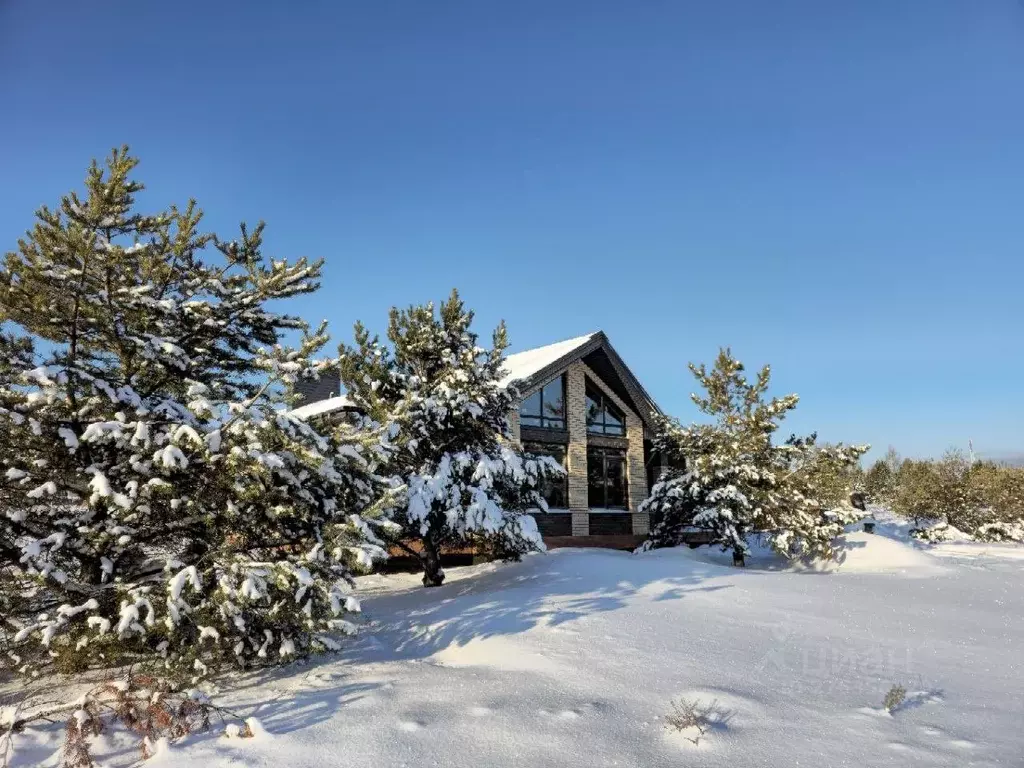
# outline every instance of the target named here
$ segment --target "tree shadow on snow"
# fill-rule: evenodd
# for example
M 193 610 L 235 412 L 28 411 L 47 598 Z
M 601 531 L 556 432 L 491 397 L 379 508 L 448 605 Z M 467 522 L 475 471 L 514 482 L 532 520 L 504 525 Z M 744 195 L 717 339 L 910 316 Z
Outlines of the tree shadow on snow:
M 933 703 L 942 703 L 945 699 L 945 694 L 943 690 L 939 689 L 929 689 L 929 690 L 909 692 L 903 702 L 893 708 L 892 712 L 914 709 Z
M 608 550 L 574 551 L 571 556 L 556 554 L 530 556 L 520 563 L 496 565 L 490 570 L 431 589 L 418 588 L 379 594 L 367 600 L 363 607 L 371 626 L 346 643 L 345 657 L 354 661 L 412 660 L 425 658 L 453 645 L 465 645 L 474 640 L 519 634 L 540 627 L 553 628 L 597 614 L 615 611 L 638 601 L 665 602 L 683 599 L 696 592 L 708 592 L 731 588 L 731 583 L 703 584 L 708 579 L 742 574 L 725 572 L 716 565 L 675 559 L 645 558 L 639 562 L 630 554 Z

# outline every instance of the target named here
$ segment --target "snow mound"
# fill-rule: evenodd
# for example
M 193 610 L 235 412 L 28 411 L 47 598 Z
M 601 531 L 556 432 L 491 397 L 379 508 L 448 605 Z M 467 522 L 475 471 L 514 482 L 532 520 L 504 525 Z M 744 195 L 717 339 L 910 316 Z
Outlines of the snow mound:
M 833 570 L 840 573 L 897 572 L 909 575 L 929 575 L 942 571 L 942 567 L 933 556 L 917 545 L 876 534 L 859 532 L 845 534 L 837 540 L 838 563 L 825 565 L 824 570 Z
M 484 667 L 505 671 L 526 671 L 559 674 L 563 668 L 555 661 L 548 658 L 524 645 L 499 636 L 484 638 L 474 638 L 462 645 L 452 644 L 432 657 L 433 661 L 443 666 L 456 667 Z

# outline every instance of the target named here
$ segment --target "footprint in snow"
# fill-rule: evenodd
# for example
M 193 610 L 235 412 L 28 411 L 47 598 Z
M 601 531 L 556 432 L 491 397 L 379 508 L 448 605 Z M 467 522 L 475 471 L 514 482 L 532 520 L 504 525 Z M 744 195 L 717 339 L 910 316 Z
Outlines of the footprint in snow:
M 541 709 L 537 712 L 543 717 L 554 717 L 565 720 L 572 720 L 580 717 L 580 712 L 576 710 L 570 710 L 568 709 L 555 712 L 545 709 Z
M 408 721 L 400 721 L 398 725 L 399 729 L 406 732 L 414 732 L 424 728 L 425 722 L 410 720 Z

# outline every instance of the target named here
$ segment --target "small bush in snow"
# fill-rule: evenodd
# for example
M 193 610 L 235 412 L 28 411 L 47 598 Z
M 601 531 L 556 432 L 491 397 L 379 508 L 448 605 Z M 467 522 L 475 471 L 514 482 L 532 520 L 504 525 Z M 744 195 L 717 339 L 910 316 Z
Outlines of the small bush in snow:
M 327 342 L 323 327 L 312 330 L 300 319 L 270 311 L 268 304 L 316 290 L 321 264 L 266 259 L 262 254 L 262 225 L 230 242 L 199 231 L 201 213 L 191 204 L 150 215 L 135 211 L 134 195 L 143 187 L 129 177 L 137 161 L 125 149 L 112 153 L 105 170 L 94 163 L 86 180 L 86 196 L 66 195 L 57 210 L 40 209 L 37 223 L 0 267 L 0 502 L 0 663 L 30 674 L 49 666 L 65 672 L 125 664 L 148 664 L 198 678 L 226 665 L 273 664 L 334 644 L 326 633 L 347 626 L 341 615 L 358 605 L 345 593 L 352 563 L 370 557 L 355 514 L 373 496 L 373 436 L 325 436 L 281 412 L 285 388 L 326 365 L 311 358 Z M 281 346 L 283 336 L 299 333 L 297 348 Z
M 917 527 L 910 530 L 910 535 L 917 539 L 931 543 L 953 542 L 958 541 L 970 540 L 972 537 L 956 528 L 943 522 L 938 522 L 921 527 Z
M 894 684 L 886 694 L 883 700 L 883 707 L 886 711 L 891 712 L 897 709 L 906 701 L 907 691 L 901 684 Z
M 665 718 L 667 727 L 673 729 L 681 734 L 696 746 L 714 724 L 713 716 L 717 711 L 717 701 L 705 705 L 695 699 L 679 699 L 671 702 L 671 711 Z

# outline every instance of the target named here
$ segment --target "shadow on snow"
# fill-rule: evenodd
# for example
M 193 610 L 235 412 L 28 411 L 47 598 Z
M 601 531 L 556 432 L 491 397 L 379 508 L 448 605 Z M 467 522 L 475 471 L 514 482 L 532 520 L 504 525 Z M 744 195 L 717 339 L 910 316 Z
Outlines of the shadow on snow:
M 730 589 L 732 583 L 703 584 L 707 579 L 743 575 L 740 571 L 678 557 L 638 556 L 607 550 L 570 551 L 562 549 L 551 554 L 529 556 L 521 563 L 493 565 L 485 571 L 429 589 L 417 587 L 367 598 L 364 609 L 371 624 L 342 651 L 346 659 L 354 662 L 423 659 L 454 645 L 462 646 L 474 640 L 520 634 L 539 627 L 554 627 L 589 616 L 615 611 L 638 599 L 660 602 L 684 599 L 690 593 Z

